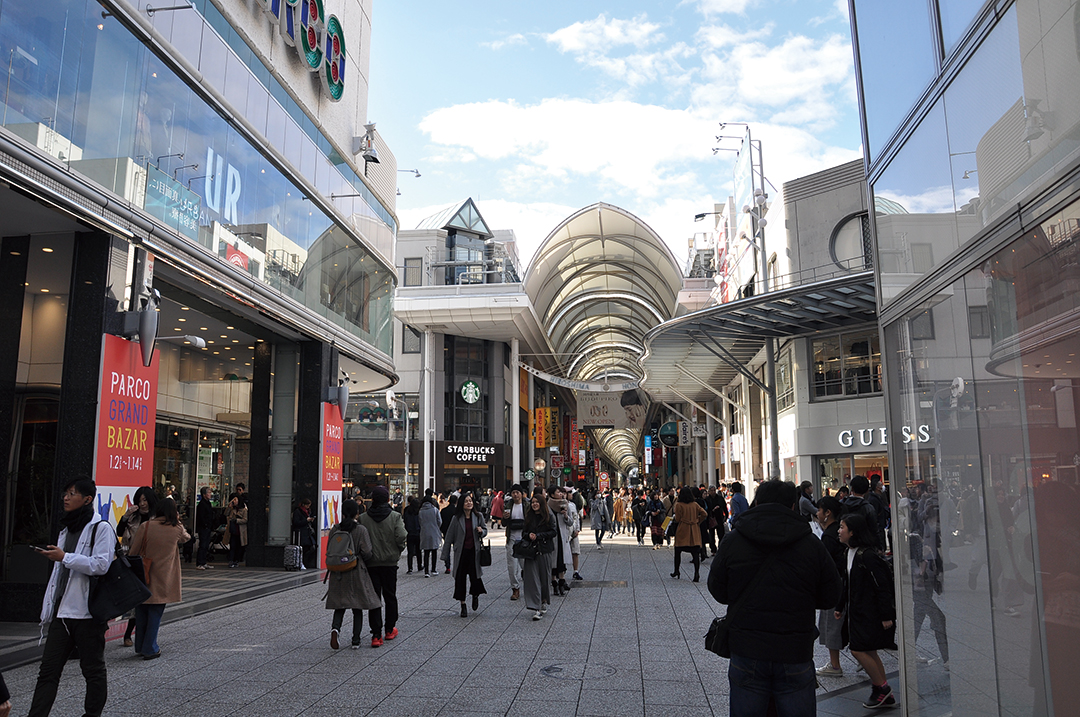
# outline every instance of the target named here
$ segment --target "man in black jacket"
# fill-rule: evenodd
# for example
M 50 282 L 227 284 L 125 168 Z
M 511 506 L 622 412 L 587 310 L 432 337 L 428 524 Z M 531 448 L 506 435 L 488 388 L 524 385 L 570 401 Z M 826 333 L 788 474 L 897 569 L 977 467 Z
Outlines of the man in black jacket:
M 774 480 L 763 483 L 756 492 L 756 506 L 742 514 L 734 529 L 725 537 L 709 572 L 708 589 L 717 601 L 729 606 L 729 629 L 731 656 L 729 667 L 730 717 L 764 716 L 771 701 L 780 715 L 816 715 L 814 649 L 816 610 L 835 607 L 841 592 L 841 580 L 831 556 L 797 512 L 798 491 L 794 484 Z M 736 613 L 731 607 L 741 602 Z
M 213 567 L 208 564 L 208 559 L 210 544 L 210 536 L 215 527 L 215 511 L 211 502 L 212 490 L 209 486 L 204 486 L 200 491 L 200 499 L 195 512 L 195 529 L 197 533 L 199 542 L 196 563 L 196 569 L 204 570 Z

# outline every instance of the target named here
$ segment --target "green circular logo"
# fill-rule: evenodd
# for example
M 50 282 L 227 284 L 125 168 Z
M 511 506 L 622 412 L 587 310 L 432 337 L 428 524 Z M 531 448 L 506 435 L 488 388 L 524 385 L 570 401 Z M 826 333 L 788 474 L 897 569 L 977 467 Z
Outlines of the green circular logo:
M 464 401 L 469 404 L 474 404 L 479 400 L 481 393 L 479 385 L 475 381 L 469 380 L 462 384 L 460 392 Z

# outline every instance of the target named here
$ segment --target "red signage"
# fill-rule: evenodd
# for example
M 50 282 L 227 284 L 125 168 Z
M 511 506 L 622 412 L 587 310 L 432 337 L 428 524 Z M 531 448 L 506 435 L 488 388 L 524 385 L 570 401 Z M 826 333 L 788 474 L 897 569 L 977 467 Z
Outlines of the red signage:
M 226 242 L 226 260 L 230 263 L 245 270 L 249 270 L 249 257 L 245 254 Z
M 321 514 L 320 528 L 323 532 L 320 542 L 319 558 L 321 567 L 325 568 L 326 532 L 340 520 L 340 508 L 342 500 L 342 480 L 344 424 L 342 414 L 338 406 L 328 403 L 323 403 L 323 421 L 321 441 L 322 474 L 320 498 Z
M 565 467 L 564 456 L 556 454 L 551 457 L 551 464 L 553 468 L 557 468 L 561 469 Z
M 103 340 L 96 434 L 94 479 L 98 487 L 98 509 L 103 518 L 119 518 L 130 504 L 130 498 L 138 487 L 152 483 L 159 367 L 159 353 L 154 351 L 151 367 L 144 367 L 139 343 L 106 333 Z

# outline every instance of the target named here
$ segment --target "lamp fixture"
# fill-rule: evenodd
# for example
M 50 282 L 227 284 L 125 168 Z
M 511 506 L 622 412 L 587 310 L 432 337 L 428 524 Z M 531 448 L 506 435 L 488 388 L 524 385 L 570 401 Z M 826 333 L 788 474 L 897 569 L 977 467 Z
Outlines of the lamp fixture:
M 186 169 L 191 169 L 196 170 L 200 167 L 198 163 L 188 165 L 184 165 L 176 168 L 173 172 L 173 176 L 174 180 L 175 180 L 179 171 Z
M 413 173 L 415 178 L 419 178 L 422 176 L 417 169 L 399 169 L 396 171 L 403 173 Z

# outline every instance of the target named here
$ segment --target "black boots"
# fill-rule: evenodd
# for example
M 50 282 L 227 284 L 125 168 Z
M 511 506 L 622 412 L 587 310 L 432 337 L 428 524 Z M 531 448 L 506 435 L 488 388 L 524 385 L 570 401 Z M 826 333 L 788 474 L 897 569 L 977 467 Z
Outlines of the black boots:
M 466 604 L 462 601 L 460 611 L 460 615 L 463 619 L 468 617 L 468 612 Z

